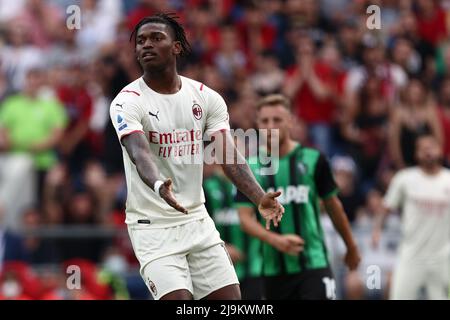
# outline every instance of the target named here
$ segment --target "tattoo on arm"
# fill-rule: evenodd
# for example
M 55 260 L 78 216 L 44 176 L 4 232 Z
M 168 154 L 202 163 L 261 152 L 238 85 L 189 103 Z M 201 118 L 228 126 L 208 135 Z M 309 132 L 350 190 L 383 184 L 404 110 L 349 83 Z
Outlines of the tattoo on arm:
M 136 166 L 139 175 L 143 182 L 153 190 L 154 184 L 159 178 L 159 173 L 152 156 L 149 145 L 143 134 L 139 133 L 133 133 L 121 139 L 122 144 L 124 145 L 131 160 Z
M 257 206 L 265 193 L 257 181 L 244 158 L 236 148 L 229 132 L 223 132 L 221 137 L 223 142 L 222 145 L 223 148 L 222 153 L 224 157 L 221 162 L 223 170 L 227 176 L 239 190 L 249 198 Z
M 260 200 L 264 194 L 263 190 L 256 180 L 247 164 L 238 164 L 223 164 L 222 166 L 224 171 L 227 176 L 239 190 L 247 196 L 255 205 L 259 204 Z

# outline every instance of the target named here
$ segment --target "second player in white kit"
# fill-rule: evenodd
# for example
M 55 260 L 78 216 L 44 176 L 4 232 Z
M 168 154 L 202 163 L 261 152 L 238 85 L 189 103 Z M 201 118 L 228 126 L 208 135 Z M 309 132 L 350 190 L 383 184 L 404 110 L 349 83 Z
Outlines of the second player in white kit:
M 450 171 L 440 164 L 441 154 L 440 148 L 436 140 L 431 136 L 425 136 L 418 139 L 417 144 L 417 150 L 418 166 L 401 170 L 393 177 L 384 200 L 385 207 L 389 210 L 399 210 L 402 215 L 402 237 L 390 293 L 390 299 L 418 299 L 423 289 L 428 299 L 446 299 L 450 280 Z

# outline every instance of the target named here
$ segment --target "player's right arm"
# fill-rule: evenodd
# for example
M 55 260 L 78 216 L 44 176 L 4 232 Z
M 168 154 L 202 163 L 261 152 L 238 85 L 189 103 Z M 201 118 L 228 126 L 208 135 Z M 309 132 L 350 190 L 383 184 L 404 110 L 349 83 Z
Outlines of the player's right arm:
M 372 232 L 372 244 L 374 247 L 378 247 L 384 223 L 389 213 L 401 207 L 404 198 L 403 181 L 403 171 L 400 171 L 392 178 L 385 196 L 383 202 L 383 206 L 381 210 L 376 213 L 374 224 Z
M 295 256 L 304 250 L 304 240 L 296 234 L 281 234 L 268 230 L 262 226 L 257 219 L 257 216 L 254 208 L 250 202 L 246 200 L 242 193 L 238 192 L 237 199 L 238 203 L 237 205 L 241 228 L 244 232 L 265 242 L 277 249 L 278 251 Z
M 130 159 L 135 166 L 139 175 L 142 180 L 149 188 L 155 192 L 155 183 L 160 180 L 160 175 L 154 160 L 152 156 L 149 144 L 144 134 L 143 127 L 141 120 L 145 116 L 145 111 L 140 107 L 139 100 L 133 99 L 133 94 L 128 92 L 126 93 L 121 93 L 112 102 L 110 108 L 110 116 L 120 142 L 125 148 Z M 159 195 L 172 207 L 180 212 L 187 213 L 187 210 L 178 203 L 175 198 L 172 191 L 172 182 L 170 178 L 165 180 L 159 188 Z
M 153 161 L 148 142 L 142 132 L 134 132 L 122 138 L 121 141 L 125 148 L 131 160 L 136 166 L 137 171 L 142 181 L 154 191 L 155 182 L 159 180 L 159 173 L 157 168 Z M 177 202 L 172 192 L 172 182 L 170 178 L 165 180 L 163 185 L 159 189 L 160 196 L 172 207 L 180 212 L 187 213 L 187 210 Z
M 258 208 L 259 213 L 263 216 L 266 221 L 266 228 L 269 229 L 271 221 L 276 227 L 281 220 L 284 210 L 283 206 L 278 202 L 276 198 L 281 195 L 281 192 L 265 192 L 256 180 L 255 177 L 244 158 L 237 149 L 233 138 L 230 133 L 229 118 L 225 101 L 218 93 L 205 86 L 203 91 L 207 92 L 206 96 L 206 100 L 208 108 L 206 121 L 205 134 L 211 138 L 215 143 L 215 154 L 218 161 L 220 163 L 225 174 L 239 190 L 245 194 Z

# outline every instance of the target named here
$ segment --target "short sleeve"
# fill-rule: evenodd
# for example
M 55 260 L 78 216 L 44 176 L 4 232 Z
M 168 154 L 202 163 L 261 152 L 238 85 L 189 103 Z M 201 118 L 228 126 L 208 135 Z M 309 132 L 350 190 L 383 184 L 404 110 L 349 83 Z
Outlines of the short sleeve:
M 113 125 L 117 134 L 120 142 L 123 137 L 135 132 L 144 132 L 142 122 L 141 110 L 135 101 L 125 100 L 126 99 L 121 100 L 120 95 L 111 103 L 110 110 L 110 117 Z
M 229 121 L 229 117 L 226 104 L 224 100 L 218 93 L 211 89 L 205 86 L 206 99 L 207 105 L 207 112 L 206 125 L 205 132 L 207 136 L 211 136 L 216 132 L 224 130 L 230 130 Z
M 338 194 L 338 189 L 331 170 L 329 163 L 323 154 L 320 154 L 317 162 L 315 171 L 314 175 L 314 179 L 317 187 L 318 194 L 320 198 L 325 199 Z
M 385 206 L 390 209 L 398 209 L 401 207 L 404 197 L 404 187 L 403 176 L 402 172 L 397 172 L 391 180 L 387 191 L 384 197 L 383 201 Z

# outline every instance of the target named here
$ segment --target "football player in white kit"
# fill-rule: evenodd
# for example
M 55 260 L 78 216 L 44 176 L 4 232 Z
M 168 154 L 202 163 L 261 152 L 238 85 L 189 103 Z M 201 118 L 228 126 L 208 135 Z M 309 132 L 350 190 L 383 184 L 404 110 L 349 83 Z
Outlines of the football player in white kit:
M 154 299 L 240 299 L 239 284 L 232 263 L 212 220 L 205 209 L 202 185 L 203 163 L 203 138 L 215 138 L 220 142 L 217 154 L 222 154 L 221 162 L 223 170 L 233 183 L 257 205 L 268 226 L 272 222 L 277 226 L 285 209 L 275 199 L 280 192 L 264 193 L 252 174 L 245 161 L 235 149 L 229 129 L 227 106 L 220 95 L 200 82 L 178 75 L 176 65 L 177 56 L 189 53 L 190 48 L 182 27 L 171 15 L 159 14 L 143 19 L 137 24 L 130 38 L 135 38 L 135 52 L 143 71 L 143 76 L 126 86 L 111 103 L 110 115 L 122 146 L 128 195 L 126 206 L 126 222 L 135 254 L 140 263 L 140 272 Z M 230 164 L 223 160 L 231 153 L 235 154 Z
M 374 245 L 378 242 L 381 232 L 383 221 L 387 213 L 396 210 L 401 210 L 402 230 L 402 238 L 399 250 L 390 293 L 390 299 L 410 300 L 419 299 L 421 290 L 425 289 L 428 299 L 447 299 L 450 269 L 450 171 L 442 166 L 442 151 L 438 142 L 432 135 L 422 135 L 416 141 L 417 150 L 416 155 L 418 166 L 412 167 L 399 171 L 392 179 L 384 199 L 385 211 L 380 214 L 373 235 Z

